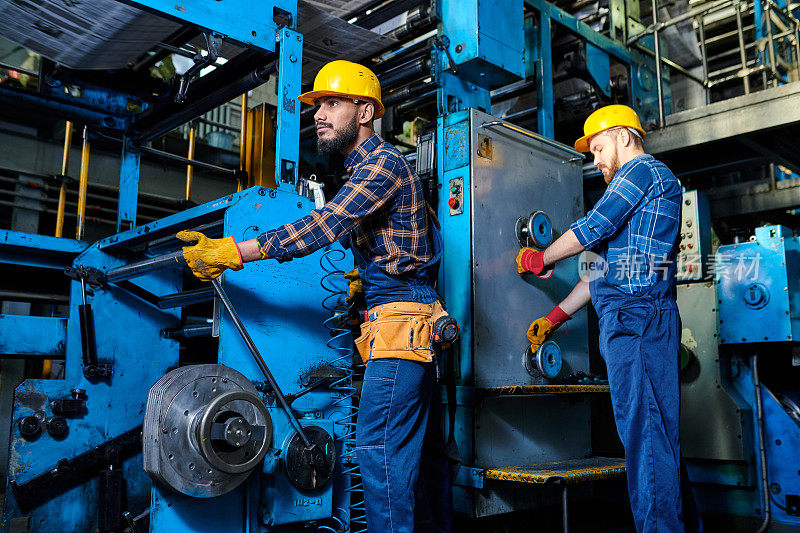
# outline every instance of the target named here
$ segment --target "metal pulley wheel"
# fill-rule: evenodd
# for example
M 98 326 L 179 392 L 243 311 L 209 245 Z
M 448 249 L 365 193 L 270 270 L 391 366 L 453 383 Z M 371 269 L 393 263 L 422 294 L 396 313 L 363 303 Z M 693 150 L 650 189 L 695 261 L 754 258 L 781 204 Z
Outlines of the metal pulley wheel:
M 305 426 L 304 430 L 312 444 L 312 448 L 307 448 L 303 443 L 298 433 L 294 433 L 286 445 L 285 464 L 286 475 L 291 483 L 298 489 L 302 491 L 310 491 L 322 487 L 330 478 L 334 470 L 336 453 L 333 439 L 328 432 L 318 426 Z
M 560 372 L 562 365 L 562 355 L 559 346 L 553 341 L 545 341 L 534 354 L 529 346 L 526 350 L 523 356 L 523 365 L 530 375 L 536 377 L 543 377 L 547 379 L 554 379 Z
M 536 211 L 527 217 L 518 217 L 515 227 L 515 233 L 521 247 L 527 247 L 532 246 L 541 251 L 551 244 L 552 240 L 552 224 L 548 215 L 542 211 Z
M 251 382 L 239 372 L 221 365 L 194 365 L 179 368 L 163 376 L 149 391 L 143 428 L 143 447 L 144 469 L 153 478 L 181 493 L 197 497 L 212 497 L 224 494 L 242 483 L 263 458 L 272 442 L 272 422 L 264 404 Z

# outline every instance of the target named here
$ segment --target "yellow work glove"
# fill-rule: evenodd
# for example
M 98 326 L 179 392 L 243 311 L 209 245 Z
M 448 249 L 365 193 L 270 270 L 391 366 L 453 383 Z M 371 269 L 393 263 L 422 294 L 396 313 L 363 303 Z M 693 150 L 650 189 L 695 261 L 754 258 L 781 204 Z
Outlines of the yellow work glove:
M 531 324 L 527 332 L 527 337 L 531 345 L 531 349 L 534 354 L 543 343 L 554 328 L 552 323 L 545 317 L 541 317 Z
M 181 231 L 176 235 L 178 239 L 188 243 L 197 242 L 194 246 L 183 247 L 183 256 L 195 276 L 204 281 L 209 281 L 221 275 L 225 269 L 239 270 L 243 269 L 243 261 L 237 245 L 233 237 L 228 237 L 220 239 L 210 239 L 202 233 L 194 231 Z
M 356 298 L 359 293 L 363 293 L 363 285 L 360 277 L 358 268 L 356 268 L 344 274 L 343 277 L 349 281 L 349 293 L 346 299 L 346 303 L 351 303 Z
M 531 324 L 527 332 L 527 337 L 531 345 L 531 350 L 535 353 L 538 348 L 544 343 L 548 336 L 565 322 L 572 317 L 562 310 L 560 306 L 557 306 L 545 316 L 538 319 Z

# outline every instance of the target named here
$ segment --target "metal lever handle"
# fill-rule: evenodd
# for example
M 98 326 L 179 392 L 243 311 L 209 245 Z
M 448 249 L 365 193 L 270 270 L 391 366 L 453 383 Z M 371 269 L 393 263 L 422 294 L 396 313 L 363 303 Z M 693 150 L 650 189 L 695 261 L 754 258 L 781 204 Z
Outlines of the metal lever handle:
M 501 120 L 497 120 L 495 121 L 485 122 L 481 124 L 481 127 L 486 128 L 497 126 L 501 126 L 523 135 L 541 142 L 546 145 L 566 151 L 573 154 L 575 156 L 566 161 L 573 162 L 581 161 L 584 159 L 584 155 L 572 149 L 567 146 L 545 137 L 528 131 Z
M 292 410 L 288 401 L 282 392 L 243 324 L 226 293 L 217 279 L 212 279 L 211 283 L 217 295 L 222 302 L 224 307 L 231 317 L 237 329 L 245 343 L 275 394 L 277 399 L 281 406 L 287 414 L 293 427 L 298 433 L 306 448 L 310 448 L 312 444 Z

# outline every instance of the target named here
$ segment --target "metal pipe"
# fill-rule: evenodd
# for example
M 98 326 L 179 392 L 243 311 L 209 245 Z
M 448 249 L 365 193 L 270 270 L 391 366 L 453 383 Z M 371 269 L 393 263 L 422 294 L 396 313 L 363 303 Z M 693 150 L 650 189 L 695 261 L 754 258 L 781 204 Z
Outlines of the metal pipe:
M 769 50 L 769 59 L 772 78 L 770 81 L 770 85 L 774 87 L 777 86 L 777 76 L 775 56 L 775 51 L 771 13 L 772 11 L 771 2 L 767 2 L 765 10 L 767 29 L 767 46 Z
M 67 186 L 65 179 L 69 171 L 69 167 L 70 149 L 72 140 L 73 124 L 71 121 L 66 121 L 64 146 L 62 160 L 62 168 L 61 172 L 62 180 L 60 187 L 56 220 L 55 237 L 62 237 L 63 233 L 64 215 L 65 211 Z
M 652 0 L 652 7 L 654 48 L 656 71 L 657 96 L 658 102 L 658 128 L 663 128 L 665 125 L 665 114 L 663 96 L 663 89 L 662 85 L 663 79 L 660 49 L 660 43 L 657 16 L 657 0 Z
M 771 517 L 771 508 L 769 498 L 769 486 L 766 460 L 767 458 L 764 432 L 763 409 L 761 386 L 758 372 L 757 359 L 757 354 L 751 357 L 753 376 L 753 382 L 755 390 L 757 415 L 757 425 L 759 445 L 760 467 L 760 473 L 762 486 L 764 513 L 764 519 L 757 533 L 762 533 L 766 531 L 769 525 Z
M 730 0 L 719 0 L 704 6 L 690 10 L 665 22 L 657 23 L 654 16 L 653 25 L 631 37 L 626 41 L 629 46 L 646 36 L 667 28 L 668 27 L 696 17 L 700 15 L 710 14 L 711 12 L 719 10 L 730 5 Z
M 176 252 L 151 258 L 112 269 L 106 272 L 106 277 L 109 282 L 114 283 L 143 275 L 155 271 L 170 267 L 181 266 L 186 265 L 182 250 Z
M 563 529 L 563 533 L 568 533 L 569 529 L 568 524 L 568 495 L 567 491 L 568 489 L 567 485 L 566 480 L 562 480 L 562 513 Z
M 306 448 L 311 448 L 311 442 L 307 436 L 288 402 L 248 333 L 225 292 L 221 286 L 218 279 L 212 279 L 211 282 L 217 295 L 232 319 L 241 336 L 262 372 L 267 380 L 279 403 L 286 413 L 289 418 L 292 425 L 297 432 Z
M 705 81 L 690 72 L 685 68 L 670 60 L 663 56 L 662 55 L 661 62 L 679 72 L 688 78 L 704 86 L 707 85 Z M 633 47 L 651 57 L 655 57 L 655 53 L 652 51 L 638 44 Z
M 431 75 L 430 58 L 423 57 L 399 66 L 383 74 L 378 76 L 382 88 L 390 88 L 394 86 L 400 86 L 419 78 L 423 78 Z
M 739 0 L 733 0 L 733 3 L 735 11 L 737 24 L 737 31 L 739 44 L 740 56 L 742 68 L 744 93 L 749 95 L 750 91 L 749 73 L 747 70 L 747 63 L 742 24 L 742 17 L 740 9 Z
M 55 209 L 38 208 L 33 208 L 27 205 L 18 204 L 14 202 L 0 201 L 0 206 L 10 207 L 12 208 L 21 209 L 54 215 L 57 213 Z M 86 219 L 94 222 L 113 225 L 116 226 L 116 221 L 97 217 L 89 217 Z M 76 214 L 68 213 L 65 215 L 69 217 L 77 216 Z M 155 219 L 150 219 L 149 221 L 157 220 Z
M 191 201 L 191 196 L 193 181 L 193 165 L 189 163 L 186 170 L 186 184 L 185 197 L 186 201 Z M 195 141 L 196 129 L 194 125 L 192 125 L 189 130 L 189 142 L 187 158 L 190 162 L 194 160 L 195 152 Z
M 796 21 L 794 25 L 794 31 L 793 29 L 794 37 L 794 45 L 795 51 L 796 65 L 798 69 L 798 78 L 800 78 L 800 21 Z
M 215 171 L 226 174 L 234 174 L 238 171 L 234 169 L 227 168 L 196 160 L 190 159 L 174 154 L 146 146 L 140 146 L 139 149 L 143 152 L 180 162 L 188 165 L 190 164 L 202 168 Z
M 707 106 L 710 102 L 711 97 L 710 94 L 708 61 L 705 37 L 705 30 L 704 17 L 701 15 L 698 19 L 700 42 L 701 56 L 703 72 L 704 82 L 705 102 Z
M 240 151 L 239 156 L 239 171 L 246 171 L 246 155 L 248 135 L 247 128 L 248 100 L 248 94 L 246 92 L 241 95 L 241 107 L 240 130 L 239 147 Z M 244 185 L 241 178 L 237 180 L 237 192 L 243 191 Z
M 77 216 L 76 239 L 80 240 L 83 238 L 85 230 L 85 221 L 86 199 L 88 184 L 88 168 L 89 162 L 90 144 L 88 136 L 88 128 L 84 125 L 83 134 L 83 141 L 81 159 L 79 188 Z
M 161 335 L 163 338 L 172 339 L 181 339 L 207 336 L 211 336 L 213 327 L 212 325 L 188 325 L 182 328 L 169 328 L 162 330 Z
M 770 163 L 767 168 L 769 173 L 770 191 L 774 191 L 776 188 L 775 163 Z
M 0 290 L 0 300 L 7 301 L 40 301 L 63 304 L 69 303 L 69 297 L 65 295 L 49 294 L 44 294 L 25 292 L 6 290 Z

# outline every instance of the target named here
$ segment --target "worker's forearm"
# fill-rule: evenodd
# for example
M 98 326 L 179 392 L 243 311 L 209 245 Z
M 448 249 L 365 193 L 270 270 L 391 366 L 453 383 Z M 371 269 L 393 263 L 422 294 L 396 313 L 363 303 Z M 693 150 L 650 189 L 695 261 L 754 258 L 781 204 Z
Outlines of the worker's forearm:
M 585 306 L 591 299 L 589 286 L 589 282 L 585 281 L 581 279 L 569 294 L 559 305 L 564 312 L 570 316 Z
M 242 258 L 242 261 L 245 263 L 261 259 L 261 255 L 259 249 L 258 243 L 256 239 L 250 239 L 237 244 Z
M 569 230 L 560 237 L 550 246 L 543 252 L 543 262 L 544 266 L 549 266 L 561 260 L 578 254 L 585 250 L 583 246 L 576 237 L 572 230 Z

